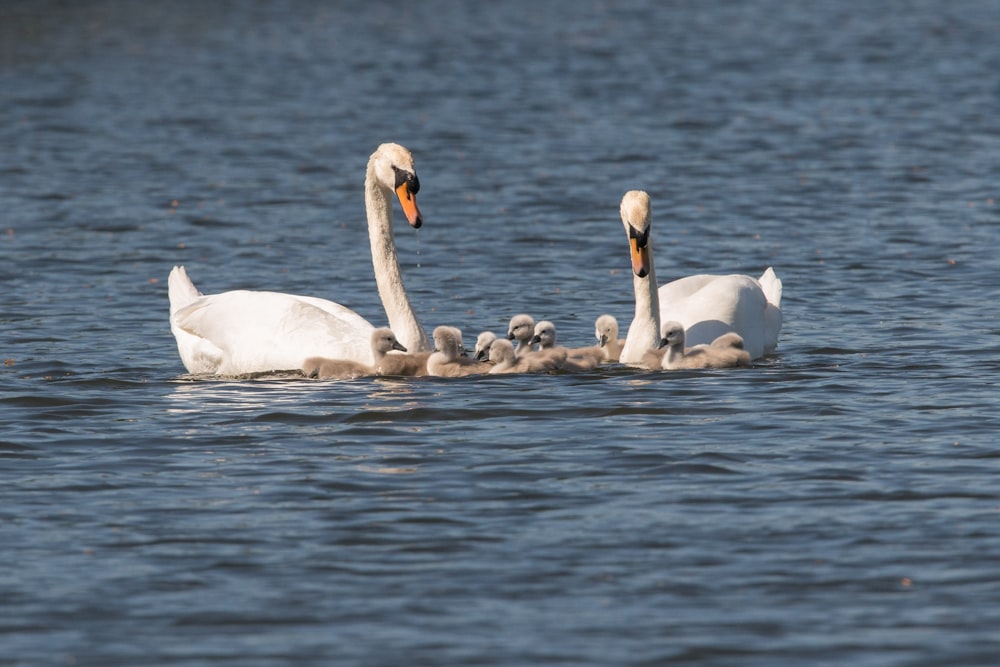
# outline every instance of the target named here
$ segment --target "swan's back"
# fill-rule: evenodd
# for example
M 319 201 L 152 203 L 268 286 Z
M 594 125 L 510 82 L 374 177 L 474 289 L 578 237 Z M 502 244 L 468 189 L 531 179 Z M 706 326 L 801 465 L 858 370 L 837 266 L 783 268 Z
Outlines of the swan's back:
M 369 366 L 374 362 L 370 342 L 372 325 L 352 311 L 338 304 L 321 299 L 280 293 L 237 290 L 219 294 L 202 296 L 172 314 L 172 326 L 219 351 L 220 355 L 214 361 L 217 367 L 194 370 L 183 359 L 190 372 L 211 372 L 225 375 L 246 373 L 250 369 L 288 370 L 301 367 L 304 350 L 321 351 L 325 358 L 350 359 Z
M 776 338 L 776 332 L 769 334 L 766 324 L 768 303 L 759 283 L 749 276 L 737 274 L 725 275 L 698 275 L 686 277 L 662 286 L 658 289 L 660 311 L 663 319 L 678 321 L 685 327 L 688 345 L 709 344 L 723 334 L 734 331 L 743 337 L 746 350 L 755 358 L 764 355 L 771 334 Z

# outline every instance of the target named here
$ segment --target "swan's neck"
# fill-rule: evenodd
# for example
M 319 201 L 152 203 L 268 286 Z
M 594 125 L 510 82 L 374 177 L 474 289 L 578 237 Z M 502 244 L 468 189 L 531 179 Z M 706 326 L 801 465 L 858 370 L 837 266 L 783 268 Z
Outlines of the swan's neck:
M 659 343 L 659 332 L 660 322 L 659 303 L 656 280 L 651 257 L 648 276 L 641 278 L 633 274 L 633 284 L 635 299 L 635 316 L 629 327 L 625 343 L 622 349 L 620 360 L 623 363 L 640 363 L 645 353 L 652 349 L 656 349 Z
M 370 165 L 365 184 L 365 200 L 373 265 L 378 292 L 387 316 L 389 326 L 400 342 L 410 352 L 429 351 L 430 347 L 429 341 L 413 310 L 403 285 L 393 234 L 392 221 L 391 195 L 378 185 Z
M 664 355 L 663 364 L 663 368 L 673 368 L 682 363 L 685 357 L 685 349 L 683 343 L 676 343 L 667 347 L 667 349 Z

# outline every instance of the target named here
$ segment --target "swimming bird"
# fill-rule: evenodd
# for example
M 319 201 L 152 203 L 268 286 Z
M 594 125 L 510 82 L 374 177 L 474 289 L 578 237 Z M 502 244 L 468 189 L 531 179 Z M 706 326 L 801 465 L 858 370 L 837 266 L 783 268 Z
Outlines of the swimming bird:
M 745 350 L 731 345 L 732 340 L 720 340 L 718 345 L 701 345 L 685 348 L 685 331 L 683 325 L 675 321 L 669 321 L 663 324 L 663 337 L 660 345 L 665 349 L 661 367 L 666 370 L 713 368 L 726 368 L 750 365 L 750 354 Z
M 620 204 L 620 215 L 629 243 L 633 276 L 635 311 L 633 319 L 628 329 L 625 342 L 620 353 L 620 361 L 625 364 L 649 367 L 649 360 L 643 358 L 647 352 L 658 347 L 660 340 L 660 316 L 652 249 L 651 228 L 652 219 L 649 195 L 645 191 L 632 190 L 625 193 Z
M 534 350 L 530 340 L 534 337 L 535 322 L 531 316 L 523 313 L 512 317 L 509 323 L 507 338 L 509 340 L 515 340 L 519 343 L 515 349 L 515 354 L 519 357 Z
M 770 266 L 758 280 L 744 274 L 716 275 L 702 274 L 681 278 L 659 287 L 656 293 L 656 315 L 680 322 L 685 326 L 687 341 L 693 345 L 708 344 L 726 332 L 736 332 L 743 338 L 746 349 L 754 359 L 769 353 L 776 348 L 782 321 L 781 309 L 782 283 Z M 649 198 L 633 195 L 631 190 L 622 201 L 622 217 L 629 235 L 634 272 L 640 271 L 648 264 L 647 274 L 652 274 L 652 252 L 649 242 L 648 229 L 651 218 Z M 643 342 L 636 344 L 645 351 L 653 309 L 642 306 L 647 318 L 642 329 Z M 634 362 L 644 353 L 630 347 L 628 351 Z M 628 218 L 637 221 L 634 225 L 626 221 L 626 206 L 628 202 Z
M 406 352 L 406 348 L 399 343 L 391 329 L 384 327 L 374 329 L 370 337 L 370 343 L 374 361 L 374 365 L 368 365 L 349 359 L 334 359 L 322 357 L 310 357 L 304 361 L 301 370 L 307 377 L 320 378 L 335 378 L 344 379 L 378 375 L 378 368 L 380 364 L 390 351 L 396 350 Z
M 582 371 L 592 369 L 598 365 L 603 358 L 603 353 L 600 349 L 590 348 L 568 348 L 556 344 L 556 331 L 555 326 L 552 322 L 544 320 L 536 324 L 533 337 L 530 342 L 539 346 L 538 351 L 526 356 L 545 356 L 552 359 L 563 358 L 560 368 L 569 371 Z
M 625 339 L 619 339 L 619 325 L 616 318 L 609 314 L 603 314 L 595 320 L 595 336 L 599 342 L 599 346 L 603 352 L 604 360 L 608 362 L 617 362 L 620 358 L 621 351 L 625 343 Z
M 496 334 L 490 331 L 484 331 L 478 335 L 476 344 L 474 350 L 474 359 L 481 361 L 489 360 L 489 352 L 492 345 L 497 339 Z
M 225 375 L 300 368 L 306 358 L 315 356 L 353 360 L 370 366 L 374 361 L 368 339 L 374 326 L 352 310 L 338 303 L 321 298 L 273 292 L 239 290 L 203 296 L 188 277 L 183 266 L 175 266 L 169 275 L 170 321 L 182 362 L 190 373 L 211 373 Z M 391 196 L 395 194 L 410 225 L 418 229 L 422 224 L 422 216 L 415 200 L 419 185 L 411 153 L 401 145 L 388 143 L 380 145 L 368 161 L 365 180 L 365 197 L 371 252 L 377 288 L 391 328 L 404 346 L 413 352 L 429 350 L 430 344 L 404 289 L 393 236 Z M 349 257 L 355 250 L 346 247 L 342 254 Z
M 558 370 L 565 360 L 553 355 L 549 355 L 534 353 L 520 357 L 516 357 L 513 345 L 508 339 L 497 339 L 490 347 L 489 358 L 493 365 L 488 373 L 492 374 L 527 373 Z
M 447 377 L 460 377 L 469 375 L 486 373 L 492 368 L 491 364 L 477 361 L 471 358 L 461 355 L 461 334 L 459 330 L 450 326 L 437 326 L 433 332 L 435 350 L 427 360 L 427 375 Z

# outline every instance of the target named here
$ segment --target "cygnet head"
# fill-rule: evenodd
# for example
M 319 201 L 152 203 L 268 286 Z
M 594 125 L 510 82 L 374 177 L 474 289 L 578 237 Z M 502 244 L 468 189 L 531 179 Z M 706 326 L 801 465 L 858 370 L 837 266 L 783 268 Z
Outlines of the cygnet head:
M 534 335 L 530 342 L 533 344 L 538 344 L 543 348 L 554 347 L 556 340 L 556 332 L 554 324 L 549 321 L 541 321 L 535 326 Z
M 622 199 L 620 207 L 621 218 L 629 240 L 632 266 L 634 274 L 640 278 L 646 277 L 651 272 L 652 264 L 650 246 L 651 207 L 649 195 L 645 192 L 638 190 L 632 190 L 625 193 Z
M 493 342 L 489 349 L 489 361 L 495 364 L 507 363 L 505 364 L 514 363 L 515 355 L 512 343 L 507 339 L 498 339 Z
M 530 315 L 524 314 L 517 314 L 510 320 L 507 338 L 509 340 L 517 340 L 526 344 L 530 340 L 534 333 L 535 324 L 533 319 Z
M 371 345 L 374 352 L 378 355 L 383 355 L 392 350 L 396 350 L 406 352 L 407 350 L 403 345 L 399 343 L 394 333 L 388 328 L 383 327 L 374 329 L 371 335 Z
M 492 331 L 484 331 L 478 335 L 474 353 L 474 357 L 476 360 L 483 361 L 489 358 L 490 350 L 493 343 L 497 340 L 497 336 Z
M 403 146 L 393 143 L 386 143 L 379 146 L 369 159 L 368 173 L 373 175 L 380 187 L 395 192 L 407 220 L 412 227 L 419 228 L 422 224 L 422 217 L 416 201 L 416 195 L 420 187 L 419 180 L 416 174 L 412 154 Z
M 595 326 L 595 335 L 599 342 L 600 346 L 604 346 L 610 341 L 616 341 L 619 334 L 619 326 L 615 317 L 609 314 L 603 314 L 596 319 Z
M 457 328 L 442 325 L 435 328 L 433 332 L 433 337 L 435 350 L 444 354 L 449 358 L 453 359 L 459 357 L 460 345 L 460 338 L 457 334 Z
M 661 326 L 662 336 L 659 346 L 660 348 L 667 347 L 675 347 L 679 346 L 683 349 L 685 341 L 685 332 L 683 327 L 679 322 L 673 321 L 667 321 Z

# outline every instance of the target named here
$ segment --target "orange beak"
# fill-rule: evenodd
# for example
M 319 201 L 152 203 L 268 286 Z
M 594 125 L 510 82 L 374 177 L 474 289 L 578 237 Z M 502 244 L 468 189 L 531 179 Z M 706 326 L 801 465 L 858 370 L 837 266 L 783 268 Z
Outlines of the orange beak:
M 419 209 L 417 205 L 415 193 L 411 193 L 408 182 L 402 182 L 396 189 L 396 193 L 408 222 L 413 228 L 418 229 L 422 226 L 422 217 Z
M 648 244 L 639 245 L 639 239 L 633 237 L 629 239 L 632 268 L 634 274 L 640 278 L 643 278 L 649 274 L 650 268 L 650 256 Z

